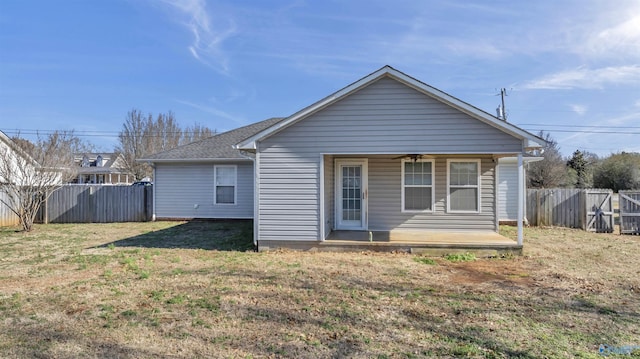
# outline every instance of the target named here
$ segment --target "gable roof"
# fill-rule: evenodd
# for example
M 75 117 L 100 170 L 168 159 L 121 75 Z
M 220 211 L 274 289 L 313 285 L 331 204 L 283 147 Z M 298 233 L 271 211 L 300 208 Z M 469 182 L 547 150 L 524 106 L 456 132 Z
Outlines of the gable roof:
M 461 100 L 416 79 L 387 65 L 334 93 L 286 118 L 280 122 L 259 132 L 236 145 L 236 149 L 255 150 L 257 141 L 267 138 L 317 112 L 384 77 L 389 77 L 402 83 L 424 94 L 461 111 L 472 117 L 511 135 L 525 141 L 525 148 L 540 148 L 545 140 L 514 125 L 500 119 Z
M 206 162 L 216 160 L 248 160 L 250 157 L 234 147 L 234 145 L 283 120 L 283 118 L 272 118 L 215 135 L 206 139 L 180 146 L 173 149 L 151 155 L 136 161 L 165 162 L 179 162 L 183 161 L 194 162 Z
M 20 156 L 33 166 L 36 167 L 40 167 L 40 165 L 26 152 L 15 142 L 4 133 L 5 132 L 0 131 L 0 139 L 5 143 L 7 147 Z

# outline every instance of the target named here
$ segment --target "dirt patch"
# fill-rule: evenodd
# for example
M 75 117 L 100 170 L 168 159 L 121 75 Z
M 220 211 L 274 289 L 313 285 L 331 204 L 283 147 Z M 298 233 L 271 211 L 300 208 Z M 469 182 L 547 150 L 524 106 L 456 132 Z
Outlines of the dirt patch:
M 535 282 L 532 278 L 529 270 L 523 266 L 522 261 L 517 259 L 509 260 L 496 259 L 494 260 L 481 260 L 459 263 L 451 266 L 451 271 L 450 280 L 452 284 L 479 284 L 489 282 L 504 283 L 526 287 L 533 285 Z

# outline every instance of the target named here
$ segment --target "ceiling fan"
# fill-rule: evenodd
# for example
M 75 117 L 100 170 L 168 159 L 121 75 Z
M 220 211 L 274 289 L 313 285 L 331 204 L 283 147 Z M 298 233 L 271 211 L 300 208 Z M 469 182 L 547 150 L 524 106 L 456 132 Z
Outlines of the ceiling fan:
M 413 160 L 415 163 L 418 159 L 422 159 L 424 155 L 420 154 L 405 154 L 405 155 L 394 157 L 393 160 L 404 158 L 407 158 Z

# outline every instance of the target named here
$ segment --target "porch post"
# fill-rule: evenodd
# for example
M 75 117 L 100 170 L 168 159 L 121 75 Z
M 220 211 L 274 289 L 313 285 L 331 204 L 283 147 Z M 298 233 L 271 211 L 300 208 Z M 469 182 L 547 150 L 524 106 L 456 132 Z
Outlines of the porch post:
M 518 245 L 523 245 L 523 227 L 524 205 L 524 197 L 525 193 L 524 188 L 525 188 L 524 179 L 523 162 L 523 158 L 522 153 L 519 153 L 517 158 L 518 160 L 517 166 L 518 170 L 518 193 L 517 216 L 517 241 Z

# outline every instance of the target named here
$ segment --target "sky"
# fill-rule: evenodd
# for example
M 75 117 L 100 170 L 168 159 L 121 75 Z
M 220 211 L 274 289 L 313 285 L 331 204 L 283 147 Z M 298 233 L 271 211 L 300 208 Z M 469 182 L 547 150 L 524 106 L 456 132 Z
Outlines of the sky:
M 36 130 L 42 135 L 55 130 L 71 130 L 103 151 L 113 151 L 128 112 L 134 109 L 155 115 L 172 111 L 182 127 L 198 124 L 221 132 L 272 117 L 286 117 L 386 65 L 390 66 L 492 114 L 501 102 L 500 89 L 504 87 L 507 121 L 531 132 L 548 131 L 566 157 L 578 149 L 604 156 L 622 151 L 640 152 L 640 0 L 533 0 L 523 1 L 481 0 L 399 0 L 391 1 L 305 0 L 274 1 L 260 0 L 0 0 L 0 129 L 10 136 L 32 137 Z

